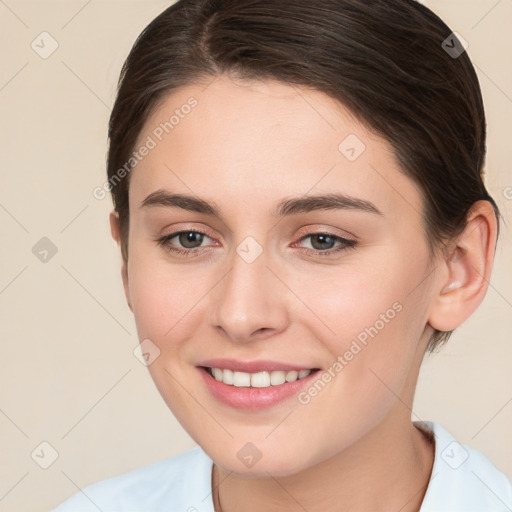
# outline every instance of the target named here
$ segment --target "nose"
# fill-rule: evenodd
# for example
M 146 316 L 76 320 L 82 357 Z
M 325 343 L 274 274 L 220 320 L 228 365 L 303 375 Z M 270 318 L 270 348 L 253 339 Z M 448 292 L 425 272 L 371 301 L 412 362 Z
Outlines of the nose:
M 244 343 L 259 339 L 263 339 L 285 330 L 288 322 L 287 289 L 274 270 L 270 268 L 266 250 L 255 261 L 249 262 L 234 251 L 230 264 L 230 269 L 216 286 L 210 295 L 210 319 L 212 326 L 232 341 Z

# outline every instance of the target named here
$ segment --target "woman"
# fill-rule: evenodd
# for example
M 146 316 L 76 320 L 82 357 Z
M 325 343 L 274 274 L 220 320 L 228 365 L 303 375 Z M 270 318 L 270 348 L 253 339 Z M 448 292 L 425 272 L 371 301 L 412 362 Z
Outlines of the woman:
M 262 511 L 499 511 L 512 509 L 512 483 L 477 451 L 460 445 L 439 423 L 411 421 L 411 408 L 423 354 L 440 346 L 479 306 L 487 290 L 498 235 L 499 213 L 481 178 L 485 151 L 485 118 L 478 81 L 462 41 L 432 12 L 415 1 L 306 0 L 180 0 L 157 17 L 140 35 L 123 68 L 109 129 L 108 186 L 116 206 L 110 217 L 112 235 L 121 248 L 124 290 L 141 339 L 141 354 L 163 399 L 199 447 L 180 455 L 88 487 L 57 508 L 58 512 L 83 510 Z

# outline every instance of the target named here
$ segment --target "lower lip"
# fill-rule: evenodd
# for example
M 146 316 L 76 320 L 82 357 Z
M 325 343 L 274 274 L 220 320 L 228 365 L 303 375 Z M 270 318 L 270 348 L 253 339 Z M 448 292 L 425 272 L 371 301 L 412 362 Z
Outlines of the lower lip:
M 211 394 L 219 401 L 233 408 L 251 411 L 257 411 L 269 408 L 299 393 L 319 371 L 315 371 L 302 379 L 275 386 L 271 386 L 263 388 L 247 387 L 238 387 L 221 382 L 212 377 L 204 367 L 198 367 L 199 370 Z

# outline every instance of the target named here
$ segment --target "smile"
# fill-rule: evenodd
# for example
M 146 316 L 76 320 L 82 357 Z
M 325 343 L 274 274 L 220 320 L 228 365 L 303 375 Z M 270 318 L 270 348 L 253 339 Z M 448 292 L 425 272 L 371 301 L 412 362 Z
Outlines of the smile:
M 284 371 L 286 370 L 263 371 L 252 373 L 230 370 L 232 369 L 210 368 L 206 368 L 209 374 L 218 381 L 230 386 L 241 387 L 266 388 L 266 387 L 282 385 L 286 382 L 290 383 L 307 377 L 313 370 L 302 370 L 298 371 L 294 370 Z
M 231 359 L 212 359 L 207 361 L 203 361 L 197 368 L 209 394 L 213 399 L 231 408 L 256 413 L 263 410 L 267 410 L 283 402 L 294 399 L 316 376 L 320 369 L 274 361 L 260 361 L 244 362 Z

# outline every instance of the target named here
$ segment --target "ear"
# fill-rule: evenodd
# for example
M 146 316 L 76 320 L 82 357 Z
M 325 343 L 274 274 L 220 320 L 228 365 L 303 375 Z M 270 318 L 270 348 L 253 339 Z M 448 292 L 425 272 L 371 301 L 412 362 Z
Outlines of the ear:
M 476 309 L 482 301 L 487 291 L 495 253 L 497 234 L 497 219 L 493 208 L 490 202 L 481 200 L 475 203 L 470 210 L 467 217 L 467 226 L 454 242 L 439 264 L 443 267 L 439 273 L 440 278 L 434 301 L 430 313 L 429 322 L 432 327 L 440 331 L 450 331 L 461 325 Z
M 114 209 L 110 214 L 110 220 L 111 234 L 113 239 L 117 242 L 118 246 L 121 246 L 121 232 L 119 220 L 119 214 Z M 130 299 L 129 286 L 128 274 L 127 269 L 127 263 L 122 257 L 122 262 L 121 273 L 123 284 L 125 296 L 129 307 L 133 313 L 133 311 Z

